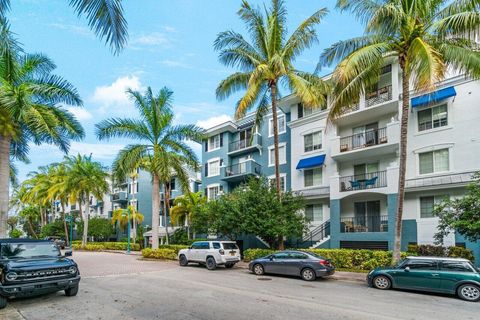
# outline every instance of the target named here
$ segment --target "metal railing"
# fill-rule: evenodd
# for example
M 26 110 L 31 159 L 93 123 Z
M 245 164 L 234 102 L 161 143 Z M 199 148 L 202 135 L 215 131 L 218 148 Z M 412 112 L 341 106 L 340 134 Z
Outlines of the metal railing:
M 120 192 L 113 193 L 112 196 L 112 201 L 126 201 L 127 199 L 126 192 L 124 191 L 118 191 Z
M 252 146 L 261 145 L 261 137 L 259 134 L 255 134 L 251 137 L 247 137 L 249 138 L 237 140 L 229 143 L 229 152 L 233 152 L 238 151 L 252 147 Z
M 250 161 L 247 161 L 228 166 L 225 169 L 225 177 L 229 177 L 233 176 L 249 174 L 260 175 L 261 173 L 261 165 L 252 160 L 248 160 Z
M 358 175 L 346 176 L 340 177 L 340 192 L 362 190 L 385 187 L 387 186 L 387 171 L 380 171 L 376 172 L 368 173 Z
M 371 92 L 367 93 L 365 101 L 365 106 L 368 107 L 392 100 L 392 85 L 388 85 L 388 86 L 383 87 Z
M 345 137 L 340 138 L 340 152 L 344 152 L 368 147 L 381 144 L 388 142 L 387 135 L 387 128 L 385 127 L 383 128 L 375 129 Z
M 388 232 L 388 216 L 372 215 L 368 215 L 368 212 L 366 216 L 361 216 L 345 218 L 340 218 L 340 233 L 348 233 L 355 232 L 353 233 L 364 232 Z

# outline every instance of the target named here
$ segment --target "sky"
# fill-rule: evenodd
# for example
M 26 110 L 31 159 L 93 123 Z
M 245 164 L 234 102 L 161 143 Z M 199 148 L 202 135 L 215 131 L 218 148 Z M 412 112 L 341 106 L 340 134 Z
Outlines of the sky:
M 241 94 L 237 94 L 224 101 L 217 101 L 214 90 L 220 81 L 236 70 L 222 66 L 218 59 L 218 55 L 213 48 L 213 43 L 218 33 L 231 29 L 249 37 L 244 26 L 237 15 L 242 0 L 124 0 L 123 4 L 128 25 L 129 39 L 127 47 L 118 55 L 114 55 L 111 50 L 90 31 L 85 18 L 76 16 L 66 0 L 13 0 L 11 10 L 8 16 L 13 31 L 28 53 L 44 53 L 56 63 L 57 68 L 54 72 L 71 82 L 78 90 L 84 102 L 83 108 L 66 106 L 83 125 L 86 133 L 85 140 L 71 143 L 70 154 L 92 154 L 93 159 L 101 162 L 106 166 L 110 166 L 117 153 L 128 141 L 120 139 L 99 142 L 95 136 L 95 123 L 111 117 L 138 117 L 135 108 L 125 93 L 127 88 L 143 91 L 148 85 L 156 92 L 165 86 L 174 91 L 175 123 L 195 124 L 206 128 L 231 119 L 234 113 L 234 106 Z M 331 11 L 317 28 L 319 42 L 296 60 L 295 67 L 300 70 L 313 72 L 322 50 L 337 41 L 360 35 L 363 27 L 349 14 L 341 13 L 334 8 L 335 0 L 287 0 L 288 24 L 290 32 L 319 8 L 326 7 Z M 64 156 L 56 147 L 47 145 L 36 146 L 32 144 L 29 157 L 31 164 L 17 163 L 20 181 L 24 179 L 29 172 L 49 163 L 61 161 Z M 268 5 L 269 1 L 249 0 L 254 5 Z M 333 69 L 323 68 L 322 73 L 329 73 Z M 200 145 L 193 148 L 200 154 Z

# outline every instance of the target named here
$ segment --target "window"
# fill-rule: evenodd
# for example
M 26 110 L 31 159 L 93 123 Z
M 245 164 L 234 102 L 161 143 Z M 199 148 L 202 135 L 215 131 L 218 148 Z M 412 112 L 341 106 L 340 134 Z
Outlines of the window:
M 448 109 L 446 104 L 445 104 L 419 111 L 418 114 L 418 130 L 423 131 L 448 125 Z
M 322 133 L 323 132 L 320 131 L 305 135 L 304 136 L 304 152 L 308 152 L 322 149 Z
M 285 164 L 286 162 L 286 145 L 279 145 L 278 151 L 279 153 L 279 164 Z M 269 150 L 269 166 L 274 166 L 275 164 L 275 149 L 274 147 L 270 147 Z
M 282 115 L 278 115 L 277 119 L 278 127 L 278 133 L 280 134 L 285 132 L 286 130 L 286 124 L 285 115 L 281 114 Z M 270 137 L 274 135 L 273 122 L 273 118 L 270 118 L 269 121 L 269 135 Z
M 318 186 L 322 184 L 322 168 L 313 168 L 315 169 L 310 169 L 304 170 L 304 186 L 307 187 Z
M 443 261 L 441 265 L 441 270 L 444 271 L 451 271 L 470 272 L 474 272 L 474 268 L 468 262 L 464 261 Z
M 409 260 L 402 266 L 402 270 L 408 267 L 412 270 L 437 270 L 437 264 L 435 261 L 431 260 Z
M 279 260 L 284 260 L 289 259 L 289 254 L 287 253 L 279 253 L 272 255 L 274 259 Z
M 176 186 L 175 182 L 176 182 L 175 178 L 172 178 L 170 182 L 170 190 L 176 190 Z
M 213 249 L 221 249 L 221 246 L 219 242 L 213 242 L 212 245 L 213 245 Z
M 442 150 L 431 151 L 433 152 L 419 153 L 419 174 L 427 174 L 437 172 L 449 171 L 449 149 L 440 149 Z
M 286 177 L 285 175 L 281 175 L 280 178 L 280 190 L 286 191 Z M 275 176 L 270 176 L 268 179 L 272 188 L 276 188 L 276 180 Z
M 207 192 L 207 196 L 208 200 L 214 200 L 218 198 L 220 190 L 220 186 L 211 186 L 213 187 L 208 187 Z
M 323 221 L 323 206 L 320 204 L 314 204 L 310 205 L 305 206 L 305 216 L 308 221 L 313 222 L 319 222 Z
M 307 255 L 302 253 L 293 252 L 291 253 L 290 254 L 290 258 L 293 259 L 303 260 L 308 259 L 308 256 Z
M 208 171 L 206 175 L 206 176 L 210 177 L 212 176 L 216 176 L 220 174 L 221 159 L 217 159 L 219 160 L 215 160 L 208 162 Z
M 420 197 L 420 217 L 423 218 L 430 218 L 434 217 L 433 210 L 435 205 L 436 205 L 445 199 L 447 199 L 450 197 L 447 195 L 440 195 L 436 196 L 432 196 Z
M 210 151 L 218 149 L 221 147 L 221 135 L 219 134 L 208 138 L 208 147 L 207 151 Z

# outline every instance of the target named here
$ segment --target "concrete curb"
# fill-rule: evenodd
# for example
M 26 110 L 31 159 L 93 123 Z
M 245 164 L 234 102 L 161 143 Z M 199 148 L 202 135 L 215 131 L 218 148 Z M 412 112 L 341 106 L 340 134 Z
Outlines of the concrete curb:
M 9 305 L 7 305 L 7 307 L 1 310 L 0 311 L 0 319 L 15 320 L 25 320 L 25 318 L 13 307 Z

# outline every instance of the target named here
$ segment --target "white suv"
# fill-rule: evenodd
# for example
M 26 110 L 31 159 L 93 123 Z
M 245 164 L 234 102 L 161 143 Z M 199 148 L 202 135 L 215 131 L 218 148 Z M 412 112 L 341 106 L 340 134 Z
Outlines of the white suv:
M 214 270 L 217 265 L 225 265 L 226 268 L 232 268 L 241 259 L 240 250 L 235 242 L 231 241 L 199 241 L 192 244 L 190 248 L 180 250 L 178 254 L 179 262 L 181 266 L 187 266 L 189 262 L 193 262 L 203 264 L 210 270 Z

